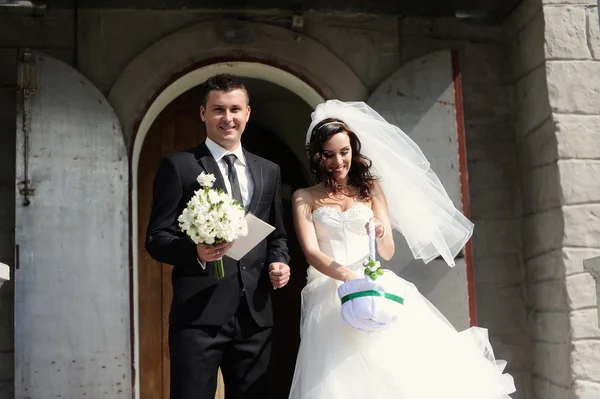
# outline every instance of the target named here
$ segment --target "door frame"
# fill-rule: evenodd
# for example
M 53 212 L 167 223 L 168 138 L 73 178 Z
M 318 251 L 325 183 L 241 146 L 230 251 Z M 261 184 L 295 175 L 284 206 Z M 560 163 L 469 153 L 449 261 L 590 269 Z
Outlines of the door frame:
M 164 88 L 149 105 L 147 110 L 143 116 L 134 137 L 130 166 L 131 174 L 131 250 L 132 262 L 131 272 L 132 338 L 132 357 L 134 364 L 134 382 L 133 387 L 135 399 L 140 399 L 139 382 L 140 375 L 139 327 L 139 295 L 138 272 L 139 264 L 138 242 L 140 238 L 138 234 L 139 223 L 138 218 L 138 177 L 140 156 L 145 139 L 156 118 L 173 100 L 188 90 L 201 84 L 209 77 L 219 73 L 230 73 L 242 77 L 260 79 L 284 87 L 302 99 L 313 109 L 320 103 L 326 100 L 319 92 L 306 82 L 293 74 L 284 70 L 261 62 L 240 61 L 232 62 L 219 62 L 199 67 L 182 76 Z

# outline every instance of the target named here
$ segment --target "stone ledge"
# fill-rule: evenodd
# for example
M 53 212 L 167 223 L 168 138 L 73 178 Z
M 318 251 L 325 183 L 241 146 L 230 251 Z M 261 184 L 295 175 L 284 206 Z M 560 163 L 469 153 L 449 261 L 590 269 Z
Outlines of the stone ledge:
M 3 263 L 0 263 L 0 287 L 6 281 L 10 280 L 10 270 L 9 266 Z
M 583 261 L 584 265 L 584 269 L 590 273 L 595 280 L 596 288 L 596 299 L 600 301 L 600 256 L 589 259 Z M 600 312 L 598 316 L 600 321 Z

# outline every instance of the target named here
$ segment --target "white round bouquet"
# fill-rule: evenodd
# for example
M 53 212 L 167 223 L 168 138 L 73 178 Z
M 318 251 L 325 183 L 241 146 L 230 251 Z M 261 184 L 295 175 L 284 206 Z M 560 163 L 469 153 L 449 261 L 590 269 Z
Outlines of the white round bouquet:
M 179 228 L 188 235 L 195 244 L 203 244 L 208 245 L 226 242 L 231 242 L 241 236 L 247 236 L 248 228 L 245 218 L 245 211 L 243 205 L 233 199 L 224 191 L 220 189 L 213 189 L 212 187 L 216 179 L 214 175 L 203 172 L 196 178 L 201 187 L 188 202 L 182 213 L 178 218 Z M 215 278 L 220 279 L 225 277 L 222 258 L 214 262 L 214 270 Z

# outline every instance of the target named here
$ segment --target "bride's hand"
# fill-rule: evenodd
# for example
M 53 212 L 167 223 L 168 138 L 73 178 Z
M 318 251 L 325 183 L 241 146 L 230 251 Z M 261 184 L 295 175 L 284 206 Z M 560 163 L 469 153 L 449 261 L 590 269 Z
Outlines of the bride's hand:
M 348 271 L 348 272 L 344 274 L 342 282 L 343 281 L 344 283 L 358 278 L 358 276 L 354 273 L 352 271 Z
M 370 220 L 374 222 L 375 237 L 377 238 L 381 238 L 384 236 L 385 232 L 385 227 L 377 218 L 373 217 Z M 369 222 L 368 222 L 364 225 L 368 235 L 369 229 Z

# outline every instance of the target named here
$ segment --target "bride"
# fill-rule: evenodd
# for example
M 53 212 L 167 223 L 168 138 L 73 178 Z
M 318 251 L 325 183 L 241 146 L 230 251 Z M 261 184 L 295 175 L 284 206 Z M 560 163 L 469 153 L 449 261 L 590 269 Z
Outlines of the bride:
M 337 289 L 341 284 L 364 276 L 362 264 L 369 254 L 368 223 L 372 220 L 379 256 L 388 260 L 394 255 L 393 227 L 403 234 L 414 256 L 427 262 L 441 255 L 451 267 L 454 258 L 472 235 L 473 224 L 457 211 L 417 145 L 397 127 L 390 124 L 364 103 L 348 103 L 332 100 L 316 107 L 307 136 L 310 167 L 316 176 L 317 185 L 296 191 L 293 196 L 294 222 L 301 246 L 309 264 L 307 284 L 302 293 L 301 342 L 289 399 L 388 399 L 507 399 L 515 389 L 512 377 L 503 373 L 505 362 L 495 361 L 486 330 L 474 327 L 459 333 L 418 291 L 412 284 L 402 279 L 404 301 L 399 321 L 386 331 L 369 333 L 356 330 L 343 323 Z

